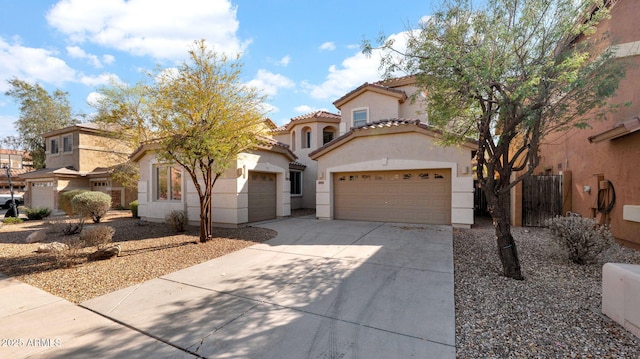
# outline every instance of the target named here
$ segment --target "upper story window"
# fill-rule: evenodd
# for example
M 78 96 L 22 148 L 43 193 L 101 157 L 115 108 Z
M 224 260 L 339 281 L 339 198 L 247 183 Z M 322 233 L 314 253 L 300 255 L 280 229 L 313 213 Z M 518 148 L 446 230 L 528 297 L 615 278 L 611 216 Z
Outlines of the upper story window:
M 73 140 L 71 139 L 73 139 L 72 135 L 69 135 L 62 138 L 63 144 L 63 152 L 72 152 Z
M 335 137 L 336 130 L 334 128 L 330 127 L 325 127 L 323 130 L 323 145 L 328 143 L 332 141 Z
M 302 131 L 302 148 L 311 148 L 312 139 L 312 135 L 311 130 L 309 127 L 305 127 Z
M 50 154 L 58 154 L 59 152 L 59 139 L 57 138 L 55 139 L 51 139 L 50 142 Z
M 359 109 L 353 111 L 353 127 L 357 127 L 365 125 L 368 121 L 368 110 L 366 109 Z
M 170 200 L 177 201 L 182 199 L 182 172 L 179 167 L 166 165 L 154 166 L 154 199 L 160 201 Z

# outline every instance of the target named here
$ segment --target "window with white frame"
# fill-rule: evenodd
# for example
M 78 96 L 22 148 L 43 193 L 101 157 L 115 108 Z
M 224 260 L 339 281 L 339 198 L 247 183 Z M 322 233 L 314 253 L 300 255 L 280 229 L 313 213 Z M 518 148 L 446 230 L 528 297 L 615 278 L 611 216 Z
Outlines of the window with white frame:
M 63 146 L 63 152 L 72 152 L 73 140 L 71 139 L 73 139 L 72 135 L 67 135 L 69 136 L 65 136 L 62 138 Z
M 57 138 L 50 140 L 50 154 L 58 154 L 59 152 L 59 139 Z
M 354 110 L 352 114 L 353 118 L 353 127 L 359 127 L 365 125 L 368 121 L 368 110 L 366 109 L 357 109 L 359 110 Z
M 163 165 L 154 166 L 154 199 L 158 201 L 178 201 L 182 199 L 182 172 L 180 168 L 176 166 Z
M 301 196 L 302 194 L 302 173 L 301 171 L 291 170 L 290 173 L 290 179 L 291 189 L 290 194 L 293 196 Z

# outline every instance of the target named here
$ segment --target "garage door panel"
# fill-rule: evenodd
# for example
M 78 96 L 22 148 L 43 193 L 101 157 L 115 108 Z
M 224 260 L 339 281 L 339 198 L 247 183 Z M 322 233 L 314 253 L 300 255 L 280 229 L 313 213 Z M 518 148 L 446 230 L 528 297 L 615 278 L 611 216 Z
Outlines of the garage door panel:
M 389 171 L 339 173 L 334 175 L 334 218 L 339 219 L 365 220 L 414 223 L 451 224 L 451 177 L 449 169 Z
M 276 218 L 276 174 L 256 172 L 249 172 L 248 197 L 248 203 L 249 207 L 248 212 L 248 222 L 254 222 Z
M 54 182 L 33 182 L 31 185 L 31 206 L 34 208 L 38 207 L 41 208 L 45 208 L 54 209 Z

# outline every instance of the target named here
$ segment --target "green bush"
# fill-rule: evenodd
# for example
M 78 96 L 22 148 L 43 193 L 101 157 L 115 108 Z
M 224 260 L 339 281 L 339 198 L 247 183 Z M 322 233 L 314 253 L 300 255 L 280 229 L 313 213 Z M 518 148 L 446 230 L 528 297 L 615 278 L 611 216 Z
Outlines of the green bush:
M 136 200 L 134 201 L 129 203 L 130 209 L 132 213 L 132 217 L 135 218 L 139 218 L 138 215 L 138 200 Z
M 100 223 L 100 219 L 107 213 L 111 205 L 111 196 L 103 192 L 89 191 L 76 195 L 71 202 L 74 212 L 81 216 L 83 218 L 90 217 L 94 223 Z
M 599 225 L 595 219 L 585 218 L 574 215 L 569 215 L 566 217 L 556 216 L 545 223 L 554 235 L 555 240 L 566 252 L 570 260 L 577 264 L 587 264 L 594 263 L 598 255 L 608 248 L 613 242 L 613 237 L 607 225 Z
M 60 193 L 58 196 L 58 208 L 64 211 L 67 215 L 71 216 L 75 214 L 71 202 L 76 195 L 87 192 L 91 192 L 89 190 L 77 189 L 78 190 L 73 190 Z
M 21 218 L 17 217 L 8 217 L 3 220 L 4 225 L 5 224 L 18 224 L 23 222 L 23 220 Z
M 28 219 L 33 220 L 41 220 L 45 218 L 49 217 L 52 211 L 48 208 L 34 207 L 36 208 L 25 208 L 24 211 Z

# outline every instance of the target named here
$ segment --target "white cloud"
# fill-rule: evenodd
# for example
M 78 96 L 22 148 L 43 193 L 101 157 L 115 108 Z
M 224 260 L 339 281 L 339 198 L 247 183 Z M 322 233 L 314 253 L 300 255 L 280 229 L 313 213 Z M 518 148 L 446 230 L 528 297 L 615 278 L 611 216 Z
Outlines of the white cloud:
M 58 30 L 68 35 L 74 43 L 90 42 L 140 56 L 149 55 L 159 59 L 177 59 L 184 58 L 194 41 L 204 38 L 215 51 L 232 55 L 243 52 L 250 40 L 243 41 L 237 37 L 239 23 L 236 17 L 236 9 L 229 0 L 212 0 L 208 1 L 192 0 L 175 1 L 171 0 L 107 0 L 97 1 L 75 0 L 61 0 L 47 14 L 48 23 Z
M 96 107 L 99 103 L 104 97 L 105 96 L 97 92 L 92 92 L 88 94 L 86 100 L 87 104 L 88 104 L 93 107 Z
M 115 57 L 111 55 L 107 54 L 106 54 L 102 56 L 102 62 L 106 64 L 111 64 L 115 62 Z
M 81 75 L 79 77 L 79 81 L 85 85 L 91 87 L 95 87 L 101 85 L 108 85 L 114 83 L 114 82 L 118 84 L 124 84 L 117 75 L 109 73 L 103 73 L 95 76 Z
M 42 82 L 49 83 L 59 86 L 63 83 L 73 81 L 76 74 L 74 70 L 67 65 L 62 59 L 55 57 L 55 53 L 49 50 L 38 48 L 25 47 L 17 43 L 10 44 L 0 37 L 0 93 L 9 89 L 8 80 L 14 77 L 30 82 Z
M 279 112 L 279 108 L 271 104 L 263 102 L 259 106 L 261 111 L 268 117 L 268 114 L 276 113 Z
M 263 69 L 259 69 L 256 76 L 253 80 L 249 81 L 247 85 L 254 87 L 261 91 L 266 95 L 273 96 L 277 94 L 279 88 L 291 88 L 295 87 L 295 83 L 288 78 L 280 74 L 275 74 Z
M 78 46 L 67 46 L 66 48 L 68 55 L 74 58 L 85 59 L 89 61 L 94 67 L 102 69 L 103 65 L 98 56 L 92 54 L 86 53 L 83 49 Z
M 326 42 L 322 44 L 321 44 L 319 48 L 321 50 L 332 51 L 336 49 L 335 43 L 333 42 Z
M 325 100 L 327 99 L 334 100 L 339 98 L 350 91 L 366 82 L 372 82 L 380 80 L 382 75 L 379 69 L 381 57 L 384 55 L 381 50 L 373 50 L 371 56 L 368 56 L 359 51 L 354 55 L 343 60 L 340 66 L 332 65 L 328 68 L 328 73 L 324 82 L 318 85 L 303 82 L 303 87 L 307 89 L 313 98 Z M 406 33 L 403 32 L 389 37 L 395 41 L 396 46 L 399 50 L 403 50 L 406 46 Z
M 287 67 L 291 60 L 291 58 L 288 54 L 278 61 L 278 63 L 279 65 Z
M 295 106 L 294 111 L 295 111 L 299 113 L 308 113 L 316 111 L 315 109 L 310 106 L 306 105 Z

